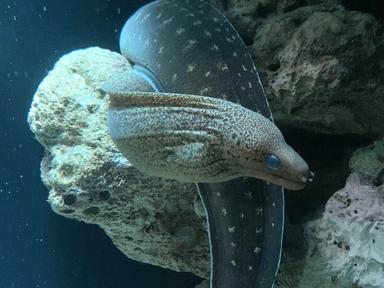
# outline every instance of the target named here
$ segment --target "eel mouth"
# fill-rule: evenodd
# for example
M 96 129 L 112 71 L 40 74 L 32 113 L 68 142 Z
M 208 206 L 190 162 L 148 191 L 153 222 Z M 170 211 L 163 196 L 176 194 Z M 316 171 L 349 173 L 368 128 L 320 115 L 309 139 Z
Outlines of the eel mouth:
M 281 186 L 289 190 L 300 190 L 304 188 L 309 182 L 313 182 L 315 174 L 311 171 L 308 171 L 305 176 L 301 176 L 301 178 L 287 178 L 279 175 L 262 172 L 258 172 L 257 178 L 259 178 L 271 183 Z

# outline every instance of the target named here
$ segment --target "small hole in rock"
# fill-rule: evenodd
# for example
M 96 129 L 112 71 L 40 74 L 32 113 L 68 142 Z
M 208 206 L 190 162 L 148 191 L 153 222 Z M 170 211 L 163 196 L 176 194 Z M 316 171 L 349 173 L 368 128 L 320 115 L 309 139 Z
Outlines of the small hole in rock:
M 97 215 L 100 211 L 100 209 L 99 208 L 94 206 L 95 207 L 90 207 L 83 210 L 83 214 L 86 215 Z
M 278 70 L 281 66 L 280 63 L 273 63 L 267 66 L 267 70 L 274 72 Z
M 100 199 L 101 199 L 105 201 L 109 200 L 110 196 L 110 195 L 109 191 L 101 191 L 99 194 Z
M 77 197 L 76 196 L 71 194 L 68 194 L 63 196 L 63 200 L 65 205 L 72 205 L 77 201 Z
M 75 212 L 75 210 L 73 209 L 65 209 L 60 211 L 65 214 L 70 214 Z

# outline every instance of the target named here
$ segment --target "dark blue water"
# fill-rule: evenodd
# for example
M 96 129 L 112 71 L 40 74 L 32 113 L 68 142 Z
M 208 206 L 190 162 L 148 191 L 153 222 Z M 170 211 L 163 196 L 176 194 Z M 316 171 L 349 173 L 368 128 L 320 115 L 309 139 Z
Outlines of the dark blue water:
M 40 182 L 39 167 L 43 152 L 42 147 L 34 140 L 26 122 L 27 112 L 36 87 L 60 56 L 75 49 L 96 46 L 118 51 L 118 34 L 125 20 L 141 5 L 149 1 L 129 0 L 110 1 L 92 0 L 68 0 L 64 1 L 50 0 L 26 0 L 12 1 L 0 0 L 0 173 L 0 288 L 16 287 L 21 288 L 45 287 L 52 288 L 110 288 L 145 288 L 149 287 L 164 288 L 185 288 L 194 287 L 200 280 L 189 273 L 178 273 L 131 261 L 115 248 L 108 237 L 97 226 L 85 224 L 56 215 L 51 210 L 46 200 L 49 191 Z

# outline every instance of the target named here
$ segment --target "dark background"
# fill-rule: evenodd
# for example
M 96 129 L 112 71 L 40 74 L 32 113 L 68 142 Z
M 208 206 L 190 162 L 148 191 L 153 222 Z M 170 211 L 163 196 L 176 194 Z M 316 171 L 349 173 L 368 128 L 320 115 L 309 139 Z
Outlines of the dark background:
M 43 152 L 42 147 L 35 141 L 26 121 L 30 103 L 37 86 L 60 56 L 73 50 L 93 46 L 98 46 L 118 51 L 118 34 L 125 20 L 140 6 L 149 1 L 129 0 L 68 0 L 64 1 L 50 0 L 0 0 L 0 247 L 0 288 L 32 288 L 36 287 L 61 288 L 110 288 L 145 288 L 149 287 L 164 288 L 185 288 L 194 287 L 200 280 L 189 273 L 178 273 L 152 266 L 138 263 L 130 260 L 114 247 L 110 240 L 98 226 L 82 223 L 59 216 L 52 212 L 46 200 L 48 192 L 41 182 L 39 168 Z

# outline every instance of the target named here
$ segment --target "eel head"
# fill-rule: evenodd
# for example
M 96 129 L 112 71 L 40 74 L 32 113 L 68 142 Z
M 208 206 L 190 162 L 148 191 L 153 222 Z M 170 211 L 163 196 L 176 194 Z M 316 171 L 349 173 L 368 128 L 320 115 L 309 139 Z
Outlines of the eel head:
M 247 136 L 246 145 L 241 149 L 242 157 L 238 158 L 239 164 L 242 168 L 245 175 L 251 177 L 259 178 L 291 190 L 301 190 L 308 182 L 312 182 L 315 176 L 304 159 L 290 146 L 286 143 L 282 134 L 275 124 L 260 115 L 260 117 L 252 117 L 258 128 L 255 133 L 251 133 L 251 137 Z

